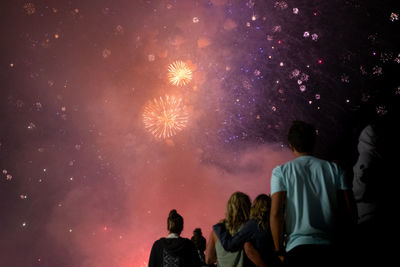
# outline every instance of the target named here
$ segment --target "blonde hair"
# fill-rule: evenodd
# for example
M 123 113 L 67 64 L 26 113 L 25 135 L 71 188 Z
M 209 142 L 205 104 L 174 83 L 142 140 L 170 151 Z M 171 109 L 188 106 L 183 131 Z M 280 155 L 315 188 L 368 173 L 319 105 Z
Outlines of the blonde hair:
M 267 195 L 265 194 L 261 194 L 256 197 L 256 198 L 253 202 L 253 203 L 250 210 L 250 219 L 255 219 L 258 223 L 259 228 L 263 229 L 264 231 L 268 231 L 269 227 L 269 218 L 271 202 L 271 198 Z
M 241 192 L 236 192 L 232 194 L 227 203 L 226 210 L 225 226 L 231 235 L 234 235 L 244 223 L 248 221 L 249 217 L 250 209 L 251 204 L 249 196 Z

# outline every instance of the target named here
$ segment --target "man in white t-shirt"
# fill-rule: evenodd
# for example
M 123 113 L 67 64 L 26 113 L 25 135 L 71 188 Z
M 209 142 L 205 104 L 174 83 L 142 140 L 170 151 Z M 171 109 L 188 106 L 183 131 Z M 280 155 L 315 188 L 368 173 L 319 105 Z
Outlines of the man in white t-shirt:
M 346 183 L 343 170 L 335 164 L 312 156 L 312 152 L 316 141 L 316 129 L 311 125 L 301 121 L 294 121 L 288 133 L 289 146 L 294 154 L 295 159 L 273 169 L 271 180 L 271 199 L 272 197 L 270 224 L 276 252 L 288 265 L 307 266 L 329 266 L 333 264 L 336 257 L 334 247 L 335 239 L 337 235 L 339 215 L 338 211 L 345 208 L 340 203 L 350 203 L 351 189 Z M 288 236 L 284 241 L 284 234 Z M 348 211 L 350 215 L 350 205 Z

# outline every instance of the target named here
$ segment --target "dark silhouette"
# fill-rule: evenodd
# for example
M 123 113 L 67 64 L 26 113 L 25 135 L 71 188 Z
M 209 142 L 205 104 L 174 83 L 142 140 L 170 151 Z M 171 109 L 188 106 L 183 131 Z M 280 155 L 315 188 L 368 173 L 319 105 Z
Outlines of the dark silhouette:
M 357 255 L 355 264 L 362 266 L 364 265 L 389 266 L 393 258 L 389 255 L 394 255 L 395 250 L 392 244 L 395 239 L 397 241 L 395 229 L 397 229 L 396 223 L 393 219 L 393 214 L 398 208 L 396 199 L 397 181 L 400 176 L 398 173 L 399 156 L 398 155 L 400 147 L 399 143 L 400 133 L 398 125 L 399 121 L 399 103 L 398 98 L 394 97 L 390 101 L 386 101 L 386 105 L 378 105 L 375 116 L 372 119 L 362 130 L 359 136 L 357 149 L 359 154 L 353 169 L 354 176 L 353 185 L 353 190 L 358 212 L 357 237 L 356 249 Z
M 211 265 L 207 265 L 205 261 L 205 257 L 206 241 L 205 237 L 202 234 L 202 232 L 200 228 L 196 228 L 193 232 L 193 237 L 192 235 L 191 240 L 194 244 L 196 248 L 199 258 L 201 262 L 202 266 L 213 266 Z
M 171 267 L 200 267 L 201 265 L 196 249 L 192 241 L 186 238 L 179 237 L 183 229 L 183 217 L 174 209 L 170 211 L 167 221 L 167 228 L 170 234 L 165 238 L 161 238 L 154 243 L 151 251 L 148 266 L 151 267 L 162 267 L 166 266 Z

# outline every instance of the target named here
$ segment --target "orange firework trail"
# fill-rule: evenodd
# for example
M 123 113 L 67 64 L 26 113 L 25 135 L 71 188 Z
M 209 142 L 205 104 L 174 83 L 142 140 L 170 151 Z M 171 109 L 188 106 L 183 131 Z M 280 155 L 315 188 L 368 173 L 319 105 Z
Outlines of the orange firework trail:
M 181 86 L 185 85 L 191 81 L 192 79 L 192 72 L 190 68 L 182 61 L 175 61 L 175 62 L 169 65 L 168 69 L 169 73 L 168 75 L 170 83 L 177 86 Z
M 159 139 L 164 139 L 169 138 L 175 135 L 186 127 L 188 122 L 188 113 L 185 107 L 182 102 L 182 99 L 174 96 L 170 96 L 166 95 L 165 98 L 161 97 L 158 100 L 156 97 L 153 101 L 149 101 L 144 108 L 143 115 L 143 120 L 145 127 L 145 129 Z

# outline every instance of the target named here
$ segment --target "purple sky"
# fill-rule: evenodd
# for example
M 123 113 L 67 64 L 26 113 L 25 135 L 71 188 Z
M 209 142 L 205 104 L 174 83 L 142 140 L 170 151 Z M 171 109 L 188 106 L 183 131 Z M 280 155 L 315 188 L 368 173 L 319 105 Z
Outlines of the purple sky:
M 175 208 L 186 219 L 183 236 L 191 238 L 193 228 L 200 227 L 207 238 L 212 225 L 224 216 L 225 204 L 231 194 L 239 189 L 254 198 L 260 193 L 269 193 L 269 180 L 272 168 L 293 158 L 286 146 L 286 132 L 292 120 L 301 119 L 315 124 L 319 132 L 318 155 L 350 165 L 355 147 L 348 147 L 365 121 L 387 110 L 387 100 L 400 95 L 398 75 L 400 63 L 399 43 L 392 33 L 399 32 L 399 10 L 394 8 L 394 1 L 313 1 L 166 0 L 26 1 L 15 0 L 3 4 L 0 77 L 0 210 L 0 258 L 4 266 L 146 266 L 152 242 L 166 234 L 166 219 L 170 210 Z M 148 101 L 167 94 L 181 97 L 190 115 L 187 127 L 170 139 L 160 140 L 145 130 L 142 118 L 143 107 Z M 168 83 L 168 64 L 181 59 L 193 69 L 193 79 L 186 86 L 178 87 Z M 363 106 L 372 107 L 372 113 L 364 114 Z

